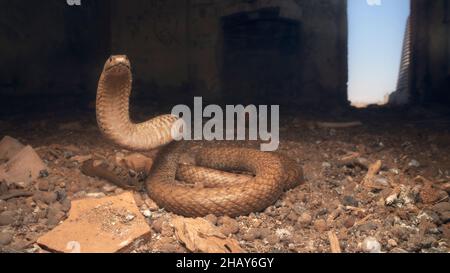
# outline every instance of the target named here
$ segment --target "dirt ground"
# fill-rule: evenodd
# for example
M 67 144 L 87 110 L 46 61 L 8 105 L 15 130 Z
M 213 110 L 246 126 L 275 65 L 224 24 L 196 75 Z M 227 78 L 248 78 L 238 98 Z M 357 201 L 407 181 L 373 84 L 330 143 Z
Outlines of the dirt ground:
M 234 219 L 210 216 L 206 217 L 226 235 L 236 239 L 246 252 L 332 252 L 330 241 L 337 238 L 333 251 L 339 248 L 344 252 L 449 252 L 450 234 L 450 202 L 449 198 L 450 166 L 450 118 L 446 115 L 423 109 L 398 111 L 363 110 L 346 113 L 307 114 L 290 112 L 283 115 L 280 135 L 281 141 L 280 152 L 291 157 L 303 165 L 306 181 L 303 185 L 284 194 L 280 200 L 263 212 Z M 119 154 L 127 155 L 132 152 L 123 150 L 105 140 L 97 129 L 94 111 L 85 111 L 72 115 L 57 113 L 16 114 L 0 118 L 0 138 L 7 135 L 33 147 L 48 166 L 48 174 L 44 174 L 29 186 L 29 190 L 40 193 L 33 196 L 0 200 L 0 212 L 3 216 L 4 225 L 0 225 L 0 247 L 1 251 L 42 252 L 36 243 L 37 238 L 49 231 L 68 215 L 71 200 L 88 196 L 118 195 L 123 190 L 102 180 L 81 174 L 79 159 L 85 156 L 108 159 Z M 144 213 L 153 231 L 151 241 L 136 248 L 133 252 L 187 252 L 184 246 L 176 240 L 173 229 L 169 224 L 169 220 L 173 215 L 153 205 L 144 191 L 135 195 L 136 202 Z M 316 121 L 347 121 L 358 120 L 364 125 L 358 127 L 342 129 L 319 128 Z M 210 146 L 231 145 L 258 148 L 260 144 L 248 142 L 216 143 L 204 144 Z M 366 176 L 381 160 L 381 165 L 369 182 L 363 182 Z M 147 110 L 137 117 L 142 119 L 160 111 Z M 0 189 L 0 196 L 14 189 L 3 185 Z M 145 154 L 152 158 L 154 153 Z

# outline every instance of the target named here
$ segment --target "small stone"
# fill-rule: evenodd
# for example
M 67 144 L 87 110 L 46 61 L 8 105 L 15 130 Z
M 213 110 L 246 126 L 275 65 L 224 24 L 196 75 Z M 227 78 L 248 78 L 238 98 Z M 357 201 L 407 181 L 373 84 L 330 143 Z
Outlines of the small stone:
M 297 221 L 298 219 L 298 215 L 293 211 L 291 211 L 288 215 L 288 217 L 287 218 L 291 221 Z
M 152 199 L 148 198 L 146 200 L 145 198 L 145 203 L 150 210 L 150 211 L 154 212 L 159 210 L 159 207 Z
M 357 207 L 359 206 L 359 201 L 357 201 L 354 197 L 350 196 L 345 196 L 343 199 L 342 203 L 344 206 L 348 206 Z
M 73 199 L 78 199 L 85 198 L 87 194 L 86 191 L 82 190 L 82 191 L 77 192 L 73 195 Z
M 432 210 L 436 212 L 438 215 L 441 221 L 445 224 L 449 222 L 450 220 L 450 202 L 442 202 L 438 204 L 437 204 L 432 207 Z
M 395 226 L 391 231 L 393 235 L 401 241 L 406 241 L 409 239 L 410 233 L 409 229 L 405 227 L 399 226 Z
M 210 214 L 206 216 L 205 219 L 211 223 L 211 224 L 216 225 L 217 225 L 218 220 L 217 216 L 213 215 L 214 214 Z
M 280 238 L 275 234 L 271 234 L 273 235 L 270 235 L 266 237 L 266 242 L 267 240 L 268 244 L 273 245 L 275 245 L 279 243 L 280 242 Z
M 314 227 L 316 231 L 320 232 L 324 232 L 328 230 L 328 227 L 326 221 L 323 219 L 319 219 L 314 222 Z
M 105 193 L 101 192 L 96 192 L 94 193 L 87 193 L 85 196 L 85 197 L 90 198 L 102 198 L 106 197 Z
M 418 168 L 421 166 L 420 162 L 416 161 L 418 160 L 412 159 L 414 160 L 411 160 L 408 164 L 409 167 Z
M 163 218 L 159 218 L 154 221 L 153 220 L 152 226 L 153 230 L 157 233 L 161 233 L 162 232 L 162 228 L 164 221 L 164 219 Z
M 134 220 L 136 217 L 134 214 L 127 214 L 125 217 L 126 222 L 130 222 Z
M 362 250 L 366 253 L 381 253 L 381 245 L 378 241 L 378 240 L 372 237 L 369 237 L 365 239 L 362 244 Z
M 236 220 L 226 216 L 224 217 L 222 217 L 220 223 L 221 221 L 222 227 L 221 225 L 220 229 L 223 234 L 227 236 L 238 233 L 239 231 L 239 225 L 237 221 Z
M 46 180 L 42 180 L 40 181 L 39 181 L 38 185 L 38 189 L 41 191 L 48 191 L 50 188 L 49 182 Z
M 319 209 L 316 213 L 316 217 L 318 217 L 328 214 L 329 212 L 327 208 L 323 208 Z
M 249 229 L 242 237 L 243 240 L 250 242 L 255 240 L 259 238 L 260 238 L 260 233 L 258 229 Z
M 444 191 L 435 188 L 430 184 L 426 184 L 419 193 L 420 198 L 424 204 L 433 204 L 442 200 L 448 197 L 448 194 Z
M 124 193 L 125 192 L 122 188 L 118 188 L 113 192 L 118 195 Z
M 70 199 L 66 198 L 61 202 L 62 207 L 61 205 L 61 209 L 63 212 L 67 212 L 66 213 L 70 211 L 71 207 L 71 203 Z
M 174 229 L 172 225 L 168 222 L 163 222 L 161 230 L 161 235 L 165 237 L 170 237 L 174 236 Z
M 145 210 L 142 212 L 143 214 L 146 218 L 151 218 L 152 216 L 152 212 L 149 210 Z
M 381 189 L 388 187 L 389 187 L 389 183 L 388 179 L 387 179 L 384 177 L 376 177 L 373 182 L 375 187 Z
M 443 223 L 446 224 L 450 222 L 450 211 L 445 211 L 447 212 L 440 213 L 440 218 Z
M 0 213 L 0 226 L 4 226 L 13 224 L 15 221 L 15 212 L 11 211 L 7 211 Z
M 144 202 L 141 195 L 138 193 L 134 193 L 134 196 L 135 202 L 138 207 L 142 207 L 144 204 Z
M 446 225 L 442 225 L 441 230 L 444 236 L 444 238 L 447 238 L 445 239 L 450 240 L 450 224 L 444 224 Z
M 49 207 L 49 208 L 47 212 L 47 219 L 48 217 L 47 225 L 48 225 L 52 227 L 58 225 L 60 222 L 65 216 L 65 214 L 61 209 L 62 206 L 58 203 L 56 203 Z
M 31 242 L 27 240 L 21 239 L 16 239 L 14 243 L 12 245 L 11 243 L 11 248 L 12 248 L 16 250 L 25 250 L 29 249 L 34 242 Z
M 350 216 L 351 217 L 347 217 L 344 222 L 343 224 L 347 229 L 352 228 L 355 224 L 355 218 Z
M 394 248 L 398 246 L 398 245 L 397 241 L 393 239 L 389 239 L 387 242 L 389 247 Z
M 163 243 L 159 248 L 159 252 L 162 253 L 180 253 L 180 248 L 177 244 L 173 243 Z
M 369 232 L 369 231 L 378 229 L 378 225 L 376 223 L 372 222 L 369 222 L 359 226 L 358 229 L 359 231 L 364 232 Z
M 61 189 L 58 190 L 54 192 L 57 194 L 57 201 L 61 201 L 67 198 L 67 192 L 65 190 Z
M 104 186 L 103 185 L 102 190 L 108 193 L 110 193 L 114 192 L 117 188 L 117 186 L 109 184 L 108 184 Z
M 301 227 L 307 227 L 311 225 L 312 220 L 312 216 L 308 213 L 304 212 L 306 213 L 302 213 L 300 217 L 298 219 L 298 223 L 300 226 Z
M 450 182 L 446 183 L 441 186 L 441 189 L 449 194 L 450 194 Z
M 392 249 L 390 252 L 390 253 L 399 254 L 404 254 L 408 253 L 407 251 L 401 248 L 395 247 L 397 248 Z
M 394 193 L 388 196 L 385 201 L 385 205 L 387 206 L 391 206 L 395 205 L 395 204 L 398 200 L 399 194 L 398 192 L 394 192 Z
M 440 203 L 439 203 L 433 206 L 432 209 L 438 213 L 442 213 L 445 212 L 450 211 L 450 202 L 442 202 Z
M 424 237 L 418 236 L 416 240 L 417 240 L 419 247 L 423 249 L 428 249 L 430 248 L 436 243 L 436 239 L 430 236 L 426 236 Z
M 33 199 L 35 202 L 39 201 L 43 202 L 47 204 L 51 204 L 57 201 L 58 197 L 56 193 L 54 192 L 48 192 L 38 191 L 34 193 Z
M 327 162 L 323 162 L 325 163 L 322 163 L 322 167 L 325 169 L 328 169 L 332 167 L 333 166 L 329 163 Z
M 287 241 L 291 239 L 292 237 L 292 233 L 287 229 L 277 229 L 275 233 L 279 237 L 280 241 Z
M 259 235 L 260 233 L 260 238 L 265 238 L 271 235 L 271 230 L 268 228 L 259 228 L 258 231 Z
M 0 246 L 6 246 L 10 244 L 12 242 L 13 238 L 13 234 L 9 232 L 0 232 Z

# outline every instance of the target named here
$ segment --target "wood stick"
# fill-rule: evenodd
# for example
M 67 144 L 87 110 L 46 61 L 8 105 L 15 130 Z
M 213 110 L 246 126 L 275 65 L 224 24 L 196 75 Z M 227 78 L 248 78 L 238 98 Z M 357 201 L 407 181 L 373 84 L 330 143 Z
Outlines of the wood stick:
M 338 237 L 337 236 L 334 231 L 329 231 L 328 234 L 331 250 L 332 253 L 342 253 Z
M 11 192 L 1 195 L 0 196 L 0 200 L 2 200 L 6 201 L 10 199 L 22 197 L 29 197 L 33 195 L 33 193 L 32 192 L 24 191 L 11 191 Z
M 362 123 L 362 122 L 357 121 L 355 122 L 317 122 L 317 126 L 320 128 L 331 129 L 342 129 L 356 127 L 364 125 Z
M 368 171 L 366 175 L 363 180 L 362 185 L 365 186 L 369 186 L 372 181 L 372 180 L 378 173 L 381 170 L 382 166 L 382 162 L 383 161 L 379 160 L 377 162 L 371 165 L 370 166 Z

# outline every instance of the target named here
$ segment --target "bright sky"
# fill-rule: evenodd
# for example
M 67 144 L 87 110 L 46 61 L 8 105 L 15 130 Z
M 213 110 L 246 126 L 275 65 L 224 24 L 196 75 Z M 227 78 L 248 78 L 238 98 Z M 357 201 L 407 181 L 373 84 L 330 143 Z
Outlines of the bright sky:
M 383 101 L 385 95 L 395 91 L 399 70 L 403 40 L 407 18 L 410 12 L 410 0 L 348 0 L 349 28 L 349 98 L 352 102 L 375 103 Z

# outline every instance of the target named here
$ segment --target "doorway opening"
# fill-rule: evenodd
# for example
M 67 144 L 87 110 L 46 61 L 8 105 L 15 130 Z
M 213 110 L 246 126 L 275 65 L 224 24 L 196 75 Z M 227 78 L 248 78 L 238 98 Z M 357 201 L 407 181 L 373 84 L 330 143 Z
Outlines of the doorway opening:
M 300 22 L 295 20 L 282 17 L 279 8 L 264 8 L 249 12 L 242 12 L 222 17 L 222 27 L 224 38 L 223 61 L 222 74 L 226 101 L 232 104 L 241 103 L 253 103 L 257 101 L 262 104 L 266 104 L 275 102 L 280 104 L 291 99 L 288 91 L 290 87 L 287 83 L 295 76 L 295 65 L 296 55 L 299 51 L 300 39 L 299 34 Z
M 409 57 L 409 40 L 410 30 L 408 22 L 411 8 L 409 0 L 348 0 L 348 25 L 349 29 L 348 52 L 349 75 L 348 90 L 348 98 L 354 107 L 363 107 L 373 104 L 383 105 L 389 102 L 394 93 L 400 102 L 407 103 L 408 91 L 405 85 L 408 81 Z

